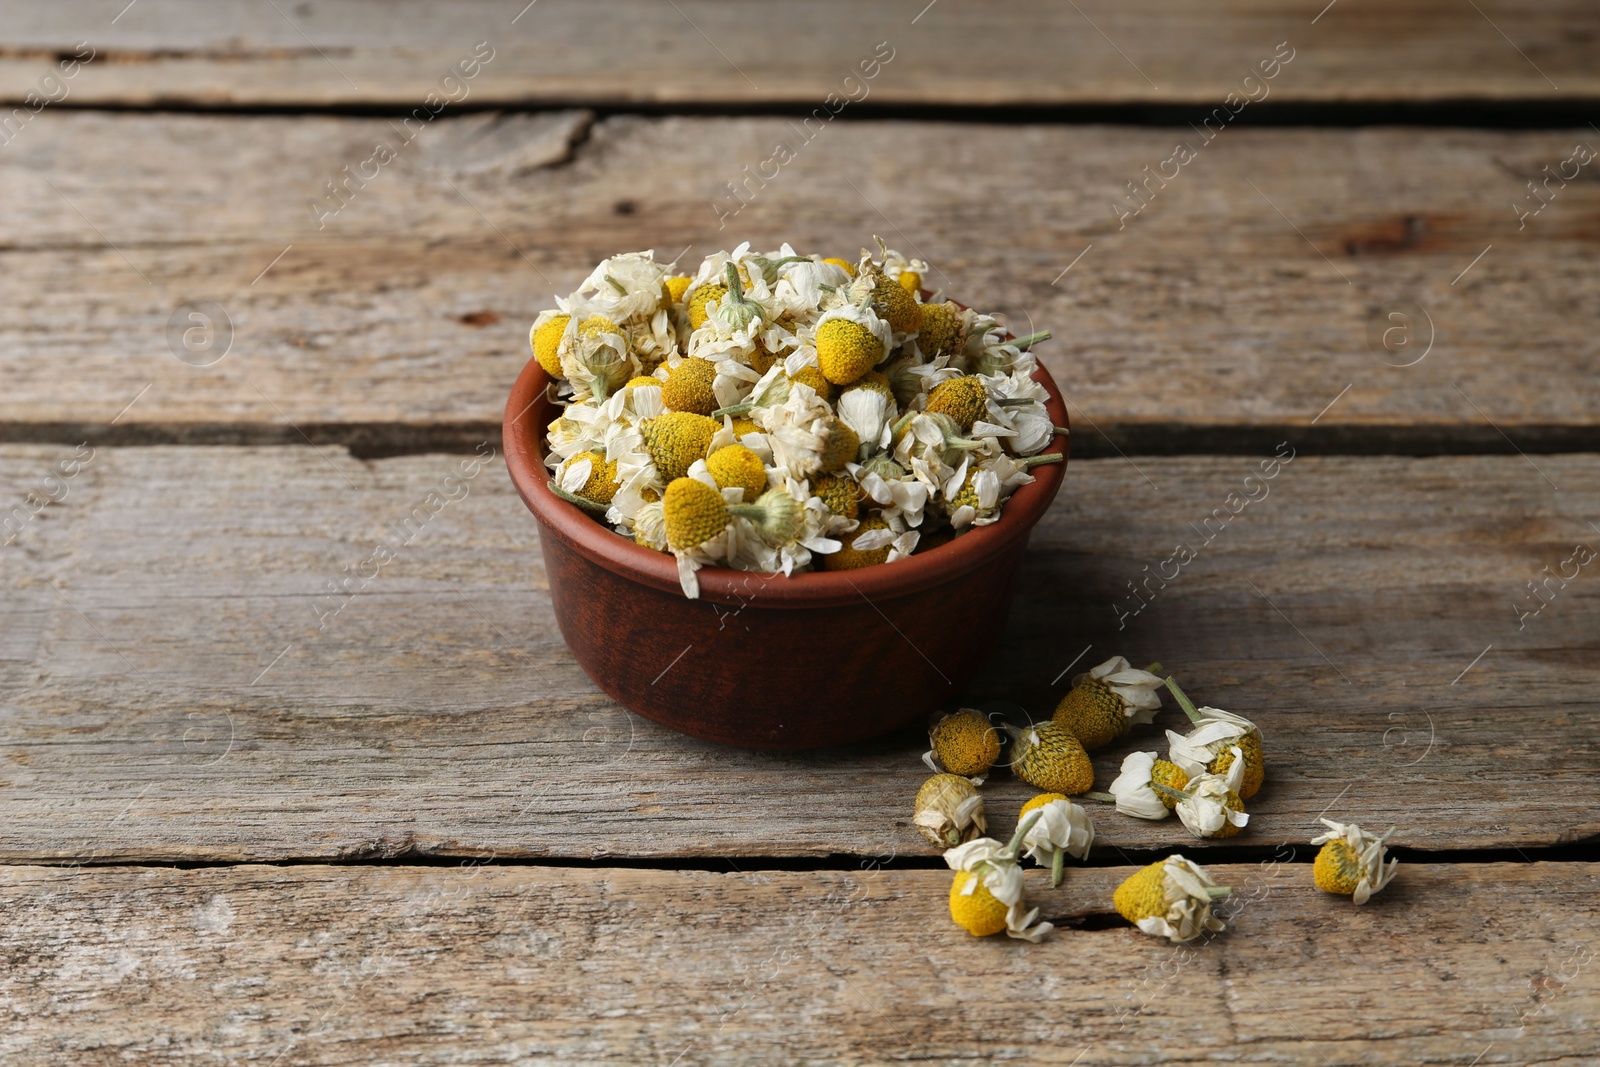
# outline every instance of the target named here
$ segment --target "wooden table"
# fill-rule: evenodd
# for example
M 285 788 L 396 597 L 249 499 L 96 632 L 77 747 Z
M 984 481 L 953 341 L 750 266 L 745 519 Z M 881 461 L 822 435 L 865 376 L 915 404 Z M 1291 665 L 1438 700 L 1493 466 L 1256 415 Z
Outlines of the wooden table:
M 1600 145 L 1600 10 L 1576 0 L 1247 3 L 724 2 L 194 3 L 7 4 L 0 91 L 13 118 L 0 149 L 0 458 L 11 516 L 0 552 L 2 1059 L 6 1064 L 883 1063 L 1593 1063 L 1598 1060 L 1600 564 L 1568 563 L 1600 540 L 1599 163 L 1573 164 L 1575 146 Z M 1047 713 L 1072 668 L 1119 652 L 1168 665 L 1195 695 L 1261 723 L 1271 771 L 1246 833 L 1220 846 L 1100 810 L 1094 855 L 1056 891 L 1030 873 L 1031 896 L 1059 930 L 1041 945 L 968 938 L 946 917 L 947 870 L 909 825 L 923 741 L 912 731 L 844 751 L 759 755 L 692 742 L 630 715 L 580 673 L 553 627 L 535 529 L 500 466 L 498 421 L 534 316 L 607 254 L 636 247 L 697 257 L 745 239 L 850 255 L 875 234 L 938 265 L 932 283 L 1057 337 L 1040 352 L 1071 400 L 1075 452 L 1060 499 L 1036 532 L 1004 646 L 973 692 Z M 1140 935 L 1114 915 L 1109 892 L 1129 871 L 1177 847 L 1237 888 L 1227 933 L 1184 949 Z M 1365 908 L 1314 890 L 1307 845 L 1323 815 L 1399 831 L 1401 876 Z M 1294 460 L 1141 609 L 1130 590 L 1280 449 Z M 380 538 L 475 453 L 492 458 L 377 577 L 333 593 Z M 1002 774 L 986 790 L 999 829 L 1031 791 Z M 1147 732 L 1096 759 L 1104 781 L 1126 751 L 1161 743 Z M 750 182 L 781 140 L 799 148 L 771 180 Z M 869 82 L 844 80 L 883 43 L 893 55 Z M 442 80 L 481 41 L 473 78 Z

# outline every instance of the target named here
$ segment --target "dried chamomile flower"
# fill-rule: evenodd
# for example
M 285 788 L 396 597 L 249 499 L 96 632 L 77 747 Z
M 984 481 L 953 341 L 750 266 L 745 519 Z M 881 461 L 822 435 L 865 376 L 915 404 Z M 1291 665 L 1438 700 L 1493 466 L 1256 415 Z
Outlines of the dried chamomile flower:
M 919 330 L 915 342 L 923 358 L 931 360 L 957 353 L 964 347 L 966 326 L 961 308 L 952 302 L 921 304 Z
M 897 276 L 896 280 L 906 291 L 914 296 L 920 293 L 922 284 L 922 276 L 916 271 L 907 269 L 903 271 Z
M 848 520 L 854 520 L 859 517 L 861 500 L 863 495 L 861 487 L 850 475 L 842 473 L 832 473 L 818 476 L 810 481 L 810 487 L 813 494 L 820 499 L 832 514 Z
M 1052 886 L 1060 886 L 1063 877 L 1065 856 L 1070 855 L 1080 860 L 1086 859 L 1094 839 L 1094 830 L 1086 809 L 1058 793 L 1043 793 L 1026 802 L 1019 813 L 1019 820 L 1038 810 L 1042 816 L 1022 838 L 1026 854 L 1042 866 L 1049 866 L 1052 871 Z
M 1180 799 L 1176 793 L 1188 785 L 1188 777 L 1182 769 L 1152 752 L 1134 752 L 1124 758 L 1119 776 L 1112 782 L 1107 793 L 1088 793 L 1092 799 L 1115 803 L 1118 813 L 1154 821 L 1165 820 Z
M 564 492 L 603 507 L 610 504 L 620 486 L 617 480 L 617 467 L 615 462 L 608 461 L 602 453 L 587 451 L 575 456 L 569 461 L 558 481 Z
M 1124 735 L 1134 726 L 1151 723 L 1161 705 L 1157 692 L 1163 685 L 1162 679 L 1148 670 L 1135 669 L 1125 657 L 1115 656 L 1072 679 L 1072 690 L 1059 702 L 1052 719 L 1074 734 L 1088 751 L 1093 751 Z
M 1190 777 L 1185 786 L 1179 789 L 1153 784 L 1154 791 L 1175 800 L 1174 808 L 1185 828 L 1199 838 L 1227 838 L 1235 835 L 1248 823 L 1249 817 L 1245 812 L 1238 790 L 1243 771 L 1242 763 L 1236 759 L 1225 775 L 1203 773 Z
M 713 389 L 718 367 L 709 360 L 698 357 L 688 357 L 669 368 L 665 382 L 653 381 L 662 388 L 662 400 L 669 410 L 709 416 L 718 407 Z
M 1217 708 L 1196 708 L 1170 676 L 1165 682 L 1195 727 L 1186 737 L 1167 730 L 1171 760 L 1192 776 L 1204 772 L 1223 775 L 1235 759 L 1234 748 L 1242 754 L 1244 769 L 1239 794 L 1246 801 L 1258 791 L 1264 780 L 1264 758 L 1261 745 L 1261 732 L 1250 720 Z
M 674 303 L 681 303 L 685 293 L 693 281 L 692 277 L 680 275 L 667 278 L 666 285 L 670 301 Z
M 589 395 L 603 400 L 613 391 L 638 373 L 641 366 L 615 321 L 602 315 L 591 315 L 580 322 L 573 320 L 568 322 L 558 346 L 562 375 L 570 381 L 579 400 Z
M 973 423 L 987 410 L 988 392 L 982 380 L 974 376 L 963 376 L 946 380 L 935 386 L 929 394 L 926 409 L 929 413 L 941 413 L 950 416 L 956 423 L 961 433 L 965 434 L 972 429 Z
M 570 315 L 554 311 L 545 311 L 539 315 L 530 331 L 530 344 L 540 366 L 554 379 L 563 376 L 559 352 L 562 338 L 571 319 Z
M 853 305 L 844 305 L 823 314 L 815 329 L 815 343 L 818 367 L 825 378 L 834 385 L 846 385 L 859 379 L 884 358 L 887 352 L 889 325 L 870 310 Z
M 855 533 L 844 535 L 842 548 L 837 552 L 827 556 L 822 561 L 822 567 L 827 570 L 851 570 L 887 562 L 895 534 L 886 521 L 880 517 L 875 516 L 861 521 Z
M 1093 769 L 1087 754 L 1076 738 L 1053 722 L 1021 728 L 1006 726 L 1014 741 L 1011 765 L 1014 776 L 1044 791 L 1068 795 L 1082 794 L 1093 786 Z
M 945 852 L 945 861 L 955 872 L 949 898 L 952 919 L 975 936 L 990 936 L 1004 930 L 1008 936 L 1036 943 L 1054 927 L 1049 923 L 1035 923 L 1039 910 L 1023 911 L 1024 878 L 1018 862 L 1020 842 L 1041 816 L 1036 813 L 1030 813 L 1019 825 L 1011 841 L 1005 845 L 991 838 L 978 838 Z
M 987 830 L 982 796 L 968 779 L 952 773 L 938 773 L 929 778 L 919 790 L 916 798 L 913 821 L 925 838 L 940 849 L 949 849 L 983 835 Z
M 1362 905 L 1375 893 L 1383 889 L 1394 878 L 1399 860 L 1390 858 L 1386 863 L 1386 843 L 1396 830 L 1392 828 L 1380 837 L 1374 838 L 1352 823 L 1346 824 L 1322 818 L 1321 822 L 1331 831 L 1313 839 L 1310 844 L 1322 846 L 1313 864 L 1314 881 L 1318 888 L 1328 893 L 1351 896 L 1354 904 Z
M 1124 881 L 1114 892 L 1114 905 L 1119 913 L 1147 934 L 1165 937 L 1174 942 L 1190 941 L 1206 932 L 1221 932 L 1226 924 L 1211 914 L 1212 903 L 1230 894 L 1231 888 L 1216 885 L 1203 868 L 1177 853 L 1142 869 Z
M 1000 733 L 980 710 L 963 708 L 955 712 L 936 717 L 929 730 L 930 750 L 924 754 L 923 760 L 931 769 L 942 770 L 969 778 L 975 778 L 979 784 L 998 758 L 1001 750 Z
M 714 450 L 706 460 L 708 470 L 720 488 L 742 488 L 744 501 L 754 502 L 767 490 L 768 484 L 765 467 L 760 457 L 749 448 L 741 444 L 733 444 Z
M 668 412 L 660 416 L 641 422 L 640 429 L 649 455 L 662 481 L 667 482 L 684 477 L 694 461 L 704 458 L 719 424 L 711 418 L 688 412 Z

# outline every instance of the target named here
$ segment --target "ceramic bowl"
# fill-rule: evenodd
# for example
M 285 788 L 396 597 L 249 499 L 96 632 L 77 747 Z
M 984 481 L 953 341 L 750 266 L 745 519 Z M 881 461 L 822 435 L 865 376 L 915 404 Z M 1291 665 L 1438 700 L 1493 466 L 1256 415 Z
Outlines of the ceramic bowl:
M 1027 538 L 1059 490 L 1066 463 L 1034 467 L 1034 482 L 1016 489 L 995 523 L 969 530 L 946 544 L 897 562 L 848 571 L 769 575 L 709 567 L 699 570 L 700 599 L 684 597 L 673 557 L 637 545 L 548 489 L 544 430 L 558 413 L 549 375 L 531 359 L 510 393 L 503 428 L 505 460 L 517 490 L 538 523 L 550 597 L 564 640 L 580 665 L 599 687 L 633 712 L 685 734 L 722 744 L 765 749 L 798 749 L 847 744 L 894 731 L 955 700 L 992 652 L 1005 624 Z M 1067 426 L 1067 414 L 1056 384 L 1041 366 L 1034 377 L 1049 393 L 1047 408 L 1056 425 Z M 1065 452 L 1069 438 L 1058 436 L 1049 449 Z

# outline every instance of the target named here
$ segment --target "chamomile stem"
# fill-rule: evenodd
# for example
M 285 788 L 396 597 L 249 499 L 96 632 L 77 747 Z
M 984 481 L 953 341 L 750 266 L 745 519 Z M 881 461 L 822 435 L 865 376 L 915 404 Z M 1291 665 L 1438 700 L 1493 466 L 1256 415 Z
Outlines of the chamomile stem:
M 1169 676 L 1165 679 L 1165 683 L 1174 696 L 1182 709 L 1192 722 L 1198 725 L 1202 719 L 1196 707 L 1193 703 L 1180 688 L 1173 677 Z
M 1052 335 L 1049 331 L 1041 331 L 1022 338 L 1017 338 L 1007 342 L 1021 350 L 1026 351 L 1034 344 L 1050 339 Z
M 1064 862 L 1065 854 L 1064 850 L 1057 849 L 1054 855 L 1052 865 L 1052 887 L 1059 887 L 1063 879 L 1064 873 Z
M 1016 830 L 1005 851 L 1014 857 L 1018 853 L 1022 839 L 1044 815 L 1040 809 L 1028 813 L 1018 825 Z
M 1085 798 L 1101 802 L 1110 803 L 1115 803 L 1117 799 L 1115 796 L 1109 793 L 1097 791 L 1089 791 L 1081 794 Z
M 627 290 L 619 281 L 609 274 L 604 275 L 605 281 L 621 295 L 627 295 Z
M 1065 462 L 1065 456 L 1060 453 L 1046 453 L 1027 457 L 1022 461 L 1024 468 L 1029 469 L 1035 466 Z
M 1070 436 L 1071 431 L 1068 427 L 1054 426 L 1053 428 L 1055 435 Z
M 731 515 L 758 523 L 765 519 L 767 514 L 765 509 L 755 504 L 727 504 L 725 510 Z
M 605 515 L 608 510 L 606 506 L 572 494 L 561 488 L 555 481 L 551 479 L 548 483 L 549 490 L 564 500 L 592 513 Z
M 1153 662 L 1143 669 L 1148 673 L 1158 673 L 1163 669 L 1161 664 L 1158 662 Z
M 753 403 L 747 402 L 717 409 L 712 414 L 712 418 L 721 418 L 725 416 L 741 417 L 748 414 L 754 407 Z

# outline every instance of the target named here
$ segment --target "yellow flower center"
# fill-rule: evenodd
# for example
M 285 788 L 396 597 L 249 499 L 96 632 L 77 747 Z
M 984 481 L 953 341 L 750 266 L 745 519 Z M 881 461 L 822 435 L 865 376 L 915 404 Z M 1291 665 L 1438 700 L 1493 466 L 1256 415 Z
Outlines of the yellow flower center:
M 1363 872 L 1359 859 L 1351 848 L 1343 840 L 1330 840 L 1324 844 L 1315 859 L 1313 867 L 1314 882 L 1318 888 L 1326 892 L 1348 896 L 1354 893 Z
M 744 491 L 743 503 L 753 503 L 767 490 L 768 482 L 764 465 L 760 457 L 748 448 L 738 443 L 718 449 L 707 458 L 707 468 L 720 487 L 726 488 L 739 487 Z
M 705 324 L 709 316 L 706 305 L 711 302 L 721 300 L 727 293 L 726 287 L 721 285 L 706 285 L 696 290 L 689 302 L 689 321 L 692 329 L 698 329 Z
M 917 330 L 920 324 L 921 316 L 920 306 L 906 289 L 891 279 L 880 277 L 873 291 L 873 309 L 879 316 L 887 321 L 896 333 L 909 333 Z
M 852 383 L 872 369 L 886 354 L 885 346 L 878 336 L 862 324 L 843 318 L 834 318 L 823 323 L 816 332 L 816 344 L 819 368 L 828 381 L 840 385 Z
M 709 417 L 688 412 L 668 412 L 660 416 L 646 420 L 640 424 L 641 432 L 661 480 L 669 482 L 683 477 L 695 460 L 703 458 L 719 423 Z
M 974 936 L 991 936 L 1006 929 L 1008 908 L 1001 902 L 980 882 L 969 895 L 965 891 L 971 883 L 980 880 L 979 872 L 957 871 L 953 880 L 949 900 L 952 919 Z
M 987 392 L 981 380 L 975 376 L 963 376 L 940 383 L 930 393 L 926 408 L 928 412 L 946 414 L 959 425 L 963 433 L 970 431 L 974 422 L 985 412 L 987 404 Z
M 535 330 L 532 340 L 533 352 L 541 367 L 553 378 L 562 377 L 562 370 L 559 354 L 560 341 L 570 320 L 569 315 L 556 315 Z
M 791 381 L 804 384 L 813 389 L 822 400 L 830 400 L 834 391 L 832 385 L 816 366 L 806 365 L 794 374 L 789 376 Z
M 585 483 L 574 495 L 582 497 L 598 504 L 609 505 L 620 486 L 617 476 L 617 467 L 615 461 L 608 461 L 603 454 L 587 451 L 572 457 L 572 464 L 587 458 L 591 463 L 591 471 Z
M 1158 861 L 1140 870 L 1128 878 L 1114 891 L 1113 902 L 1118 912 L 1127 920 L 1134 923 L 1146 918 L 1163 917 L 1167 914 L 1168 906 L 1164 885 L 1164 861 Z
M 888 545 L 867 551 L 859 551 L 852 547 L 855 539 L 868 530 L 889 528 L 886 521 L 877 516 L 862 521 L 855 532 L 840 535 L 839 540 L 843 542 L 843 547 L 837 552 L 816 557 L 824 570 L 847 570 L 885 563 L 890 549 Z
M 1098 679 L 1087 678 L 1060 700 L 1052 720 L 1070 732 L 1090 751 L 1100 748 L 1126 733 L 1131 727 L 1131 722 L 1126 714 L 1122 700 L 1108 685 Z M 968 484 L 951 504 L 958 507 L 963 503 L 978 505 L 975 492 L 970 501 L 961 499 L 969 492 L 971 478 L 969 474 Z
M 703 544 L 723 531 L 731 520 L 719 492 L 696 479 L 680 477 L 667 487 L 663 500 L 665 526 L 669 545 L 676 549 L 688 549 Z
M 975 776 L 987 772 L 999 756 L 1001 745 L 998 732 L 981 712 L 971 709 L 964 709 L 941 719 L 931 731 L 930 740 L 939 762 L 950 772 L 962 776 Z
M 1064 729 L 1052 722 L 1025 730 L 1020 737 L 1012 764 L 1013 774 L 1044 791 L 1072 795 L 1080 794 L 1093 787 L 1093 767 L 1081 743 Z
M 846 474 L 825 474 L 812 480 L 811 487 L 813 494 L 820 498 L 833 514 L 852 520 L 858 518 L 862 494 L 858 484 Z
M 1245 762 L 1239 793 L 1243 799 L 1249 799 L 1259 790 L 1264 781 L 1264 758 L 1259 739 L 1253 732 L 1226 742 L 1227 748 L 1216 756 L 1208 766 L 1208 771 L 1224 776 L 1235 760 L 1231 749 L 1237 745 L 1243 754 Z
M 917 344 L 923 356 L 928 359 L 951 353 L 955 347 L 960 334 L 961 315 L 959 310 L 952 302 L 921 305 L 921 316 Z
M 716 366 L 711 361 L 697 357 L 690 357 L 680 361 L 676 366 L 669 369 L 667 381 L 663 384 L 662 401 L 668 409 L 708 416 L 719 406 L 712 388 L 716 375 Z
M 675 276 L 667 279 L 665 283 L 671 303 L 680 303 L 686 290 L 692 282 L 692 278 L 685 276 Z
M 920 273 L 910 270 L 904 270 L 898 276 L 897 281 L 901 287 L 914 296 L 921 290 L 922 280 Z

